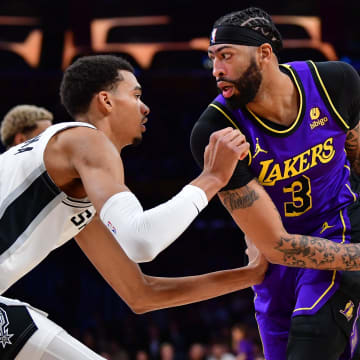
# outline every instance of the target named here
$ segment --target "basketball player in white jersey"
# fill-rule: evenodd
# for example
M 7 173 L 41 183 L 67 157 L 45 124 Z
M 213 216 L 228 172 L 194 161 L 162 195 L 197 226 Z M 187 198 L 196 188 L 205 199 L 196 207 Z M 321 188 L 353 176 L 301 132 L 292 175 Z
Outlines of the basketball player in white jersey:
M 169 201 L 149 210 L 144 211 L 136 197 L 124 183 L 124 171 L 120 153 L 125 146 L 139 142 L 145 129 L 149 109 L 141 100 L 141 88 L 129 64 L 121 58 L 112 56 L 93 56 L 79 59 L 65 71 L 61 87 L 61 97 L 64 105 L 77 122 L 62 123 L 50 127 L 38 136 L 12 148 L 0 156 L 0 294 L 38 264 L 53 250 L 74 237 L 87 256 L 104 278 L 133 311 L 137 313 L 199 301 L 248 287 L 260 282 L 267 267 L 265 260 L 252 247 L 250 263 L 244 268 L 175 279 L 152 277 L 143 274 L 135 262 L 150 261 L 181 234 L 208 202 L 228 181 L 238 161 L 246 156 L 249 146 L 239 131 L 228 128 L 214 133 L 204 154 L 204 171 Z M 101 359 L 101 357 L 74 339 L 40 312 L 29 305 L 0 296 L 0 358 L 6 360 Z

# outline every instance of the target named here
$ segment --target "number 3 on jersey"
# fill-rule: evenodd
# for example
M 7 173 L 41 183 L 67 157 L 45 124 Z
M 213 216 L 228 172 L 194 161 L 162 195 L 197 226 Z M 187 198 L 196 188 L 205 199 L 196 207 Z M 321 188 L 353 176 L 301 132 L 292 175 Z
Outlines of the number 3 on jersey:
M 310 180 L 307 176 L 303 175 L 298 179 L 296 180 L 288 187 L 284 187 L 283 190 L 284 193 L 291 193 L 292 197 L 292 202 L 284 202 L 284 211 L 286 217 L 292 217 L 299 216 L 312 208 L 311 185 Z

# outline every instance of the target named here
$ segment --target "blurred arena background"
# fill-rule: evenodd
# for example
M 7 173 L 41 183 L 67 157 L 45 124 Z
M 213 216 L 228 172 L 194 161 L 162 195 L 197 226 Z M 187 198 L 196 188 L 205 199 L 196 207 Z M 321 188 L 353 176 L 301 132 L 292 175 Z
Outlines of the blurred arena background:
M 135 66 L 138 78 L 144 89 L 144 101 L 151 109 L 147 130 L 141 147 L 126 149 L 123 154 L 126 172 L 126 182 L 147 208 L 166 200 L 199 172 L 192 158 L 189 147 L 189 136 L 193 123 L 216 94 L 215 84 L 212 78 L 206 51 L 212 23 L 223 14 L 250 6 L 262 7 L 272 15 L 283 36 L 285 48 L 280 57 L 281 62 L 310 59 L 317 61 L 337 59 L 351 63 L 360 73 L 360 34 L 359 25 L 360 2 L 353 0 L 339 2 L 334 0 L 242 1 L 213 2 L 190 0 L 120 2 L 115 0 L 89 1 L 1 0 L 0 5 L 0 120 L 11 107 L 20 104 L 32 104 L 45 107 L 55 114 L 55 123 L 71 120 L 60 103 L 58 91 L 63 69 L 81 55 L 97 53 L 113 53 L 123 55 Z M 140 315 L 134 315 L 98 274 L 74 242 L 69 242 L 50 256 L 39 266 L 3 295 L 18 298 L 48 312 L 53 320 L 96 351 L 113 360 L 204 360 L 230 360 L 237 355 L 236 346 L 242 335 L 233 328 L 236 323 L 246 327 L 248 341 L 253 344 L 257 358 L 262 360 L 261 345 L 253 312 L 251 289 L 197 304 Z M 241 266 L 245 263 L 243 236 L 216 198 L 182 236 L 153 262 L 140 266 L 146 274 L 162 276 L 184 276 Z M 246 360 L 251 358 L 238 356 L 238 360 Z

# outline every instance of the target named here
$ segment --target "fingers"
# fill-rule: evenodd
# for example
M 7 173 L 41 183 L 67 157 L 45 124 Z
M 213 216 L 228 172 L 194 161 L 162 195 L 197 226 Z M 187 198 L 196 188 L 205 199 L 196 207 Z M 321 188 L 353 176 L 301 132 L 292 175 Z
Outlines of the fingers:
M 222 129 L 214 132 L 210 135 L 209 144 L 213 144 L 214 145 L 219 139 L 228 134 L 233 132 L 234 130 L 233 128 L 229 127 Z
M 228 127 L 223 129 L 222 129 L 211 134 L 209 142 L 209 144 L 214 146 L 217 142 L 221 141 L 222 142 L 230 145 L 234 147 L 235 150 L 239 149 L 241 145 L 246 143 L 246 139 L 244 135 L 239 131 L 241 130 L 230 128 L 232 127 Z
M 239 160 L 241 160 L 245 159 L 248 154 L 250 150 L 250 144 L 247 142 L 246 142 L 242 144 L 239 148 L 240 153 Z
M 249 258 L 249 260 L 250 262 L 255 260 L 261 255 L 258 249 L 257 248 L 249 238 L 245 236 L 245 241 L 247 246 L 246 253 Z
M 221 138 L 227 141 L 233 142 L 237 142 L 236 143 L 240 141 L 245 140 L 245 136 L 240 132 L 240 130 L 229 127 L 221 130 L 226 130 L 219 134 L 213 133 L 215 135 L 220 139 Z
M 229 145 L 233 147 L 234 151 L 236 151 L 239 157 L 239 160 L 243 160 L 248 154 L 250 148 L 250 144 L 246 142 L 246 137 L 237 129 L 233 129 L 233 131 L 225 134 L 223 137 L 225 142 L 226 141 L 227 141 Z
M 244 135 L 237 129 L 232 129 L 232 131 L 223 136 L 226 137 L 228 141 L 230 141 L 235 145 L 237 146 L 240 145 L 246 141 L 246 139 Z

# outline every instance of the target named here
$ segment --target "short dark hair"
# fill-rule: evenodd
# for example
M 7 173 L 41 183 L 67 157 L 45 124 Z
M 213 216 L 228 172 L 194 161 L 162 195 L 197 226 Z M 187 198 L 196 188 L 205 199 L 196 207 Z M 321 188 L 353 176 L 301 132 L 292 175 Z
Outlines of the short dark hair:
M 119 56 L 109 55 L 93 55 L 91 56 L 85 56 L 78 59 L 66 69 L 60 87 L 60 95 L 61 101 L 70 115 L 74 117 L 79 114 L 83 114 L 87 112 L 93 95 L 103 90 L 111 90 L 117 82 L 123 80 L 118 71 L 123 70 L 134 73 L 134 69 L 128 61 Z
M 269 39 L 270 44 L 272 44 L 274 53 L 278 54 L 281 50 L 283 46 L 282 43 L 282 39 L 281 35 L 272 20 L 270 15 L 262 9 L 254 7 L 250 7 L 243 10 L 238 11 L 227 14 L 215 21 L 214 26 L 215 27 L 222 25 L 230 25 L 248 28 L 254 30 L 258 32 L 264 36 Z

